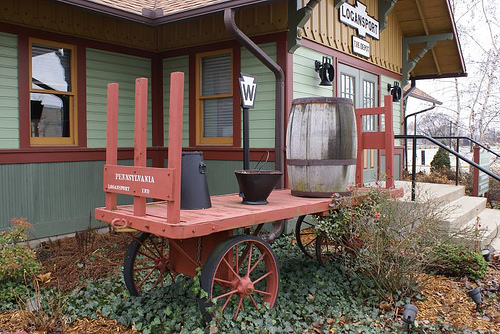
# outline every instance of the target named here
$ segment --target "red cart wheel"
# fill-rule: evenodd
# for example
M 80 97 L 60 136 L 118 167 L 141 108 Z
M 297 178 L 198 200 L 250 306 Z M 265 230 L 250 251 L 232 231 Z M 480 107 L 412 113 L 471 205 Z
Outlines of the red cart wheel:
M 174 280 L 175 276 L 169 267 L 169 245 L 168 240 L 148 233 L 142 233 L 131 241 L 127 249 L 124 261 L 124 266 L 123 273 L 126 286 L 132 296 L 138 296 Z
M 315 229 L 316 223 L 311 215 L 304 215 L 299 217 L 298 217 L 295 228 L 295 233 L 296 241 L 298 246 L 307 257 L 312 258 L 316 257 L 315 249 L 316 239 L 317 237 Z
M 205 309 L 213 304 L 208 301 L 213 301 L 217 307 L 234 313 L 234 320 L 240 311 L 247 307 L 254 307 L 258 309 L 267 303 L 272 307 L 276 300 L 279 288 L 279 271 L 274 253 L 266 242 L 254 235 L 240 235 L 232 237 L 220 244 L 212 251 L 203 268 L 200 280 L 201 286 L 208 294 L 208 298 L 200 299 L 200 308 L 206 319 L 210 320 L 212 315 Z

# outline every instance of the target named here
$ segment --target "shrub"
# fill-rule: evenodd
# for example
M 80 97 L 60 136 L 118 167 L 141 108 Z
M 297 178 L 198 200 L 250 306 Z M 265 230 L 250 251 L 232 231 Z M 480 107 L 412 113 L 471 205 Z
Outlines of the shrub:
M 0 282 L 7 281 L 7 280 L 14 281 L 23 282 L 24 277 L 38 274 L 40 266 L 36 258 L 35 252 L 27 246 L 19 243 L 25 241 L 26 241 L 28 237 L 25 230 L 32 225 L 23 218 L 13 218 L 11 222 L 12 227 L 9 229 L 0 233 Z
M 455 277 L 462 277 L 466 276 L 470 279 L 475 280 L 484 278 L 487 271 L 488 265 L 482 255 L 460 244 L 452 244 L 444 243 L 434 249 L 435 261 L 429 265 L 427 269 L 432 272 L 438 274 Z
M 450 161 L 449 154 L 446 150 L 440 147 L 431 162 L 431 170 L 434 171 L 442 169 L 449 169 L 451 165 L 450 166 Z
M 354 260 L 350 269 L 356 274 L 366 277 L 374 283 L 380 296 L 385 299 L 389 293 L 394 300 L 400 300 L 406 297 L 413 297 L 421 291 L 425 283 L 421 281 L 420 276 L 427 264 L 433 261 L 433 254 L 429 251 L 433 245 L 441 243 L 445 235 L 437 228 L 445 213 L 439 204 L 431 200 L 423 200 L 422 204 L 417 206 L 392 199 L 379 190 L 373 190 L 364 194 L 354 194 L 351 202 L 337 196 L 333 197 L 332 204 L 333 208 L 327 216 L 318 220 L 318 229 L 327 236 L 329 240 L 344 250 L 344 254 L 351 253 Z

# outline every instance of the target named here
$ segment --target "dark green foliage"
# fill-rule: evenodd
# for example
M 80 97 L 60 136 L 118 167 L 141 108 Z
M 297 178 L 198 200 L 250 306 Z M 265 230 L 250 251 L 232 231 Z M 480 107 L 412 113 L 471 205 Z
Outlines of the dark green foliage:
M 488 266 L 482 255 L 464 246 L 456 244 L 442 244 L 435 249 L 436 261 L 428 267 L 428 270 L 434 273 L 455 277 L 462 277 L 466 276 L 470 279 L 474 280 L 481 279 L 485 276 Z
M 0 283 L 0 311 L 16 309 L 18 308 L 17 298 L 24 295 L 28 292 L 29 288 L 25 284 L 24 282 L 16 281 L 7 281 Z
M 0 244 L 0 281 L 14 280 L 15 281 L 22 281 L 25 275 L 29 276 L 38 272 L 39 268 L 39 264 L 36 258 L 35 252 L 27 247 L 19 244 Z
M 38 273 L 40 267 L 39 263 L 36 259 L 35 251 L 21 243 L 28 239 L 26 232 L 27 227 L 28 229 L 32 225 L 22 218 L 18 219 L 14 217 L 11 221 L 12 227 L 0 233 L 0 309 L 9 309 L 14 307 L 16 302 L 16 298 L 27 292 L 25 284 L 25 279 L 30 278 Z
M 88 282 L 86 287 L 74 291 L 65 301 L 69 321 L 81 317 L 95 318 L 99 314 L 140 330 L 143 334 L 154 333 L 321 333 L 400 333 L 403 327 L 400 316 L 391 311 L 385 312 L 379 308 L 379 298 L 375 287 L 371 279 L 353 276 L 345 270 L 345 265 L 339 260 L 326 267 L 319 267 L 315 260 L 305 258 L 290 237 L 281 237 L 271 245 L 278 259 L 281 275 L 281 285 L 278 299 L 274 308 L 262 308 L 258 310 L 250 306 L 241 311 L 236 319 L 229 313 L 217 314 L 210 323 L 205 323 L 198 307 L 197 297 L 200 291 L 199 280 L 179 276 L 174 284 L 153 291 L 143 297 L 132 297 L 126 292 L 121 278 Z M 414 331 L 418 333 L 435 333 L 450 326 L 443 324 L 424 324 Z M 401 306 L 410 300 L 402 299 L 395 304 Z
M 445 169 L 449 169 L 451 165 L 450 166 L 450 161 L 449 154 L 446 150 L 440 147 L 431 162 L 431 169 L 432 171 L 436 171 L 444 168 Z

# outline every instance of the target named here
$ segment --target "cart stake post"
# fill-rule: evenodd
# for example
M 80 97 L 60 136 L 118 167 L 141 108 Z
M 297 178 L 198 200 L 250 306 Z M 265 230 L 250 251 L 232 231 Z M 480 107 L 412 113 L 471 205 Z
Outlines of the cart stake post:
M 180 223 L 181 177 L 182 140 L 183 111 L 184 73 L 180 72 L 175 72 L 171 74 L 170 85 L 169 127 L 168 142 L 168 168 L 172 168 L 174 170 L 172 200 L 167 202 L 167 223 Z
M 119 85 L 116 83 L 111 83 L 107 85 L 107 122 L 106 165 L 117 165 L 117 131 L 118 109 L 118 95 Z M 117 207 L 117 197 L 116 193 L 106 192 L 105 195 L 105 206 L 107 210 L 115 210 Z
M 374 149 L 385 150 L 385 165 L 386 188 L 392 188 L 394 185 L 394 173 L 393 169 L 394 159 L 394 137 L 392 111 L 393 100 L 391 95 L 386 95 L 384 98 L 384 106 L 382 107 L 355 109 L 356 125 L 358 142 L 357 153 L 356 171 L 355 182 L 357 187 L 363 187 L 363 150 L 368 149 Z M 368 116 L 371 115 L 379 115 L 379 127 L 378 131 L 363 131 L 363 116 Z M 385 115 L 385 130 L 380 130 L 380 115 Z
M 134 166 L 139 167 L 146 167 L 146 159 L 147 151 L 146 147 L 147 135 L 147 96 L 148 82 L 147 78 L 137 78 L 135 84 L 135 118 L 134 141 Z M 141 216 L 146 216 L 146 198 L 138 196 L 134 196 L 134 215 Z

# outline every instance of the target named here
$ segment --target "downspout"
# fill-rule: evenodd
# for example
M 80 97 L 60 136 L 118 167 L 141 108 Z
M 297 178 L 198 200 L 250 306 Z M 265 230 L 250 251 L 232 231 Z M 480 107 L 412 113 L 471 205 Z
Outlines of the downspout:
M 284 172 L 284 105 L 285 95 L 284 84 L 285 78 L 283 69 L 273 60 L 236 26 L 234 17 L 235 15 L 234 9 L 230 8 L 224 10 L 224 23 L 227 30 L 241 45 L 245 47 L 267 67 L 275 74 L 276 80 L 275 113 L 275 169 Z M 276 188 L 284 188 L 284 181 L 282 177 Z

